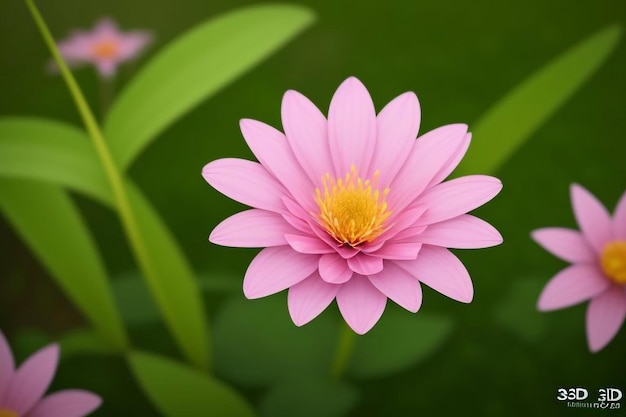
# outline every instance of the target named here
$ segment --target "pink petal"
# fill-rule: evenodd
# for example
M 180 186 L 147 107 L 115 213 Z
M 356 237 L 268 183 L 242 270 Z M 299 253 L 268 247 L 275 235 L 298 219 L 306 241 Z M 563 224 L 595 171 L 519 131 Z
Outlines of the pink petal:
M 359 254 L 354 257 L 347 260 L 347 264 L 351 270 L 358 274 L 365 275 L 370 275 L 375 274 L 383 270 L 383 258 L 375 257 L 364 254 Z
M 549 252 L 563 260 L 573 263 L 585 263 L 597 261 L 597 256 L 584 237 L 581 233 L 575 230 L 560 228 L 544 228 L 533 231 L 531 234 L 532 238 L 540 245 Z
M 586 320 L 587 338 L 589 347 L 592 352 L 596 352 L 604 348 L 615 336 L 620 329 L 626 316 L 626 293 L 623 287 L 612 285 L 610 289 L 598 295 L 592 299 L 587 309 L 586 316 Z
M 102 402 L 100 397 L 90 392 L 81 390 L 66 390 L 57 392 L 43 398 L 25 417 L 82 417 L 89 414 L 100 406 Z
M 202 173 L 205 180 L 218 191 L 232 199 L 248 206 L 278 212 L 285 211 L 281 198 L 286 193 L 282 186 L 258 163 L 240 159 L 226 158 L 214 161 L 204 166 Z
M 441 127 L 420 136 L 414 144 L 404 165 L 394 179 L 390 186 L 389 204 L 392 209 L 397 212 L 403 209 L 419 196 L 427 187 L 433 178 L 441 169 L 460 145 L 467 131 L 467 125 L 461 124 L 454 124 Z
M 435 290 L 448 297 L 460 302 L 467 303 L 471 302 L 473 298 L 473 287 L 471 279 L 465 267 L 456 256 L 446 249 L 434 246 L 424 245 L 417 259 L 413 261 L 394 261 L 397 265 L 406 270 L 420 281 Z
M 422 244 L 410 242 L 406 243 L 390 242 L 386 242 L 380 249 L 372 253 L 371 256 L 379 257 L 388 260 L 412 260 L 416 259 L 421 249 Z
M 302 206 L 295 202 L 289 197 L 283 196 L 281 200 L 284 206 L 291 214 L 307 223 L 311 220 L 311 216 Z
M 364 334 L 372 328 L 381 317 L 386 305 L 387 297 L 374 287 L 366 277 L 357 275 L 346 283 L 342 285 L 336 296 L 338 307 L 343 317 L 349 326 L 358 334 Z
M 295 216 L 301 219 L 308 225 L 308 229 L 304 232 L 313 232 L 318 237 L 320 241 L 324 242 L 328 247 L 332 248 L 345 259 L 351 258 L 360 252 L 359 248 L 354 248 L 347 246 L 339 246 L 337 242 L 329 235 L 327 231 L 321 228 L 310 215 L 306 213 L 303 209 L 288 198 L 284 198 L 283 201 L 287 210 Z
M 376 240 L 371 242 L 367 242 L 366 244 L 359 246 L 360 251 L 364 253 L 371 254 L 375 252 L 381 248 L 385 243 L 385 241 L 381 239 L 377 238 Z
M 326 243 L 315 237 L 292 234 L 286 234 L 285 238 L 290 246 L 297 252 L 305 254 L 323 254 L 334 253 L 335 251 L 333 248 L 329 247 Z
M 423 216 L 427 209 L 427 207 L 419 207 L 409 208 L 403 211 L 396 216 L 392 215 L 389 220 L 390 224 L 389 229 L 382 233 L 376 240 L 379 241 L 388 241 L 392 239 L 395 240 L 409 236 L 411 236 L 418 230 L 412 226 Z M 424 226 L 419 226 L 419 232 L 423 231 Z
M 314 104 L 299 92 L 289 90 L 284 94 L 281 109 L 282 122 L 289 146 L 303 170 L 314 184 L 320 183 L 322 176 L 327 173 L 334 174 L 327 134 L 327 122 L 324 116 Z M 288 171 L 284 172 L 288 175 Z
M 8 383 L 11 379 L 14 373 L 14 369 L 15 365 L 14 360 L 11 349 L 4 335 L 0 329 L 0 404 L 3 398 L 4 391 Z
M 414 226 L 425 225 L 436 223 L 453 218 L 466 213 L 484 204 L 496 196 L 502 188 L 502 183 L 497 178 L 481 175 L 472 175 L 458 178 L 442 183 L 427 190 L 414 204 L 417 205 L 427 207 L 427 211 L 417 222 Z
M 324 230 L 316 224 L 309 220 L 309 225 L 314 234 L 322 241 L 326 243 L 330 247 L 334 248 L 335 252 L 337 252 L 342 258 L 347 259 L 351 258 L 357 255 L 360 251 L 359 247 L 354 248 L 348 245 L 340 245 Z
M 614 213 L 613 222 L 613 235 L 615 239 L 626 240 L 626 192 L 624 192 L 621 197 L 617 205 Z
M 152 41 L 152 37 L 151 33 L 143 31 L 134 31 L 132 32 L 127 32 L 120 36 L 119 43 L 119 50 L 117 59 L 120 61 L 124 61 L 132 59 L 138 56 L 145 47 Z
M 427 226 L 415 226 L 409 227 L 403 230 L 396 235 L 393 240 L 396 241 L 400 241 L 404 242 L 408 241 L 414 243 L 418 241 L 417 237 L 426 230 Z
M 321 256 L 319 262 L 319 272 L 322 279 L 331 284 L 341 284 L 346 282 L 351 279 L 353 272 L 348 266 L 347 261 L 340 256 L 335 254 L 327 254 Z
M 288 223 L 295 229 L 296 229 L 301 232 L 308 233 L 312 230 L 311 229 L 308 224 L 308 223 L 301 219 L 295 216 L 290 213 L 281 213 L 282 216 L 285 220 Z
M 314 190 L 313 184 L 303 171 L 301 165 L 293 154 L 285 136 L 279 131 L 270 126 L 258 121 L 243 118 L 240 122 L 240 129 L 249 147 L 263 166 L 281 182 L 299 204 L 304 206 L 308 212 L 316 209 Z
M 454 152 L 450 158 L 442 167 L 439 171 L 433 178 L 427 187 L 430 187 L 438 184 L 444 180 L 454 171 L 461 161 L 465 155 L 470 145 L 472 135 L 469 131 L 465 136 L 458 147 Z
M 419 281 L 405 270 L 401 268 L 392 262 L 386 262 L 383 271 L 377 274 L 368 277 L 370 281 L 379 291 L 402 307 L 414 313 L 418 311 L 422 302 L 422 293 Z
M 317 269 L 319 257 L 312 255 L 305 255 L 297 253 L 287 246 L 264 248 L 252 261 L 247 270 L 244 279 L 243 287 L 244 295 L 249 299 L 254 299 L 264 297 L 279 292 L 296 284 L 310 275 Z
M 416 139 L 420 123 L 420 108 L 418 100 L 415 94 L 410 91 L 397 97 L 384 107 L 378 115 L 376 120 L 377 126 L 377 133 L 376 146 L 370 169 L 370 178 L 377 169 L 379 172 L 379 182 L 383 187 L 389 184 L 404 163 Z
M 264 210 L 256 209 L 252 209 L 235 214 L 223 221 L 214 228 L 209 237 L 210 242 L 218 245 L 234 247 L 265 247 L 287 245 L 285 234 L 294 233 L 295 229 L 289 225 L 281 215 Z
M 54 376 L 59 357 L 59 349 L 58 345 L 54 344 L 46 347 L 36 352 L 25 361 L 15 373 L 11 381 L 6 390 L 3 403 L 3 407 L 13 410 L 19 415 L 24 415 L 39 401 L 47 389 Z
M 290 288 L 288 294 L 288 306 L 291 318 L 296 326 L 301 326 L 309 322 L 320 314 L 332 302 L 341 286 L 329 284 L 322 280 L 318 272 L 314 272 L 311 276 Z
M 449 248 L 466 249 L 484 248 L 498 245 L 502 243 L 503 239 L 499 232 L 492 226 L 488 223 L 478 218 L 471 215 L 463 215 L 438 223 L 433 224 L 428 226 L 425 231 L 415 237 L 416 241 L 421 243 Z
M 571 195 L 572 205 L 577 222 L 584 236 L 594 249 L 600 254 L 604 246 L 612 237 L 612 222 L 609 214 L 605 207 L 588 191 L 579 185 L 573 184 L 571 187 Z
M 356 77 L 350 77 L 342 83 L 333 96 L 329 109 L 328 126 L 330 152 L 337 176 L 343 176 L 350 171 L 351 164 L 355 165 L 360 175 L 365 175 L 368 171 L 376 143 L 376 115 L 372 100 L 365 86 Z
M 117 67 L 117 63 L 110 59 L 97 59 L 95 62 L 96 67 L 101 76 L 105 78 L 109 78 L 115 75 Z
M 120 33 L 118 28 L 116 24 L 112 19 L 108 18 L 102 18 L 96 22 L 95 26 L 92 32 L 92 36 L 97 38 L 104 37 L 116 37 Z
M 542 311 L 546 311 L 564 308 L 577 304 L 596 296 L 607 289 L 610 283 L 603 275 L 596 265 L 577 264 L 562 270 L 550 280 L 543 290 L 538 301 L 537 308 Z
M 93 59 L 93 45 L 89 35 L 80 34 L 76 34 L 69 39 L 58 43 L 59 51 L 64 58 L 72 63 L 84 62 L 86 61 L 91 62 Z

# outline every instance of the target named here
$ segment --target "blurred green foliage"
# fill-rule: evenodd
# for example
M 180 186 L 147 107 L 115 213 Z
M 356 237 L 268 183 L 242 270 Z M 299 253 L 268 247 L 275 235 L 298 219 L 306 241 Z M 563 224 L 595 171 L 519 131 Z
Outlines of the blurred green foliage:
M 311 98 L 324 112 L 336 86 L 348 75 L 357 75 L 368 87 L 378 107 L 405 90 L 416 90 L 422 105 L 423 132 L 449 122 L 474 122 L 505 93 L 564 50 L 608 24 L 626 23 L 626 6 L 621 0 L 580 3 L 533 0 L 517 4 L 476 1 L 358 3 L 308 0 L 307 4 L 319 13 L 319 24 L 272 58 L 171 126 L 138 160 L 130 172 L 171 227 L 195 268 L 240 282 L 247 264 L 257 251 L 215 247 L 205 241 L 210 230 L 227 215 L 242 209 L 207 186 L 199 176 L 202 164 L 222 156 L 252 158 L 238 131 L 237 119 L 245 117 L 257 118 L 280 128 L 279 98 L 286 89 L 295 88 Z M 626 368 L 623 356 L 626 340 L 624 331 L 603 351 L 592 356 L 586 349 L 583 306 L 543 315 L 534 311 L 537 292 L 534 284 L 520 284 L 530 276 L 544 282 L 564 265 L 530 241 L 528 231 L 543 226 L 574 226 L 567 192 L 570 182 L 581 182 L 611 208 L 626 187 L 624 127 L 626 48 L 623 42 L 596 75 L 496 173 L 506 186 L 500 196 L 476 213 L 496 226 L 506 239 L 502 246 L 488 250 L 457 252 L 472 274 L 476 295 L 472 305 L 460 305 L 426 289 L 422 311 L 454 317 L 454 330 L 441 348 L 418 366 L 408 366 L 400 373 L 358 384 L 361 396 L 351 416 L 474 415 L 571 415 L 570 410 L 555 400 L 557 387 L 582 386 L 592 389 L 614 385 L 626 390 Z M 48 56 L 21 2 L 0 3 L 0 115 L 41 115 L 80 124 L 61 79 L 44 74 Z M 249 1 L 149 0 L 79 3 L 74 0 L 60 0 L 40 6 L 57 38 L 76 27 L 87 27 L 104 13 L 115 17 L 124 28 L 151 28 L 158 36 L 152 51 L 198 22 L 239 5 L 258 3 Z M 66 318 L 54 326 L 55 312 L 23 301 L 47 279 L 14 234 L 3 224 L 0 239 L 4 253 L 0 276 L 10 282 L 0 282 L 0 328 L 16 329 L 46 327 L 55 338 L 77 322 Z M 62 362 L 54 388 L 76 386 L 100 392 L 109 400 L 95 415 L 157 415 L 129 380 L 126 366 L 117 358 L 78 357 Z M 109 270 L 116 274 L 134 267 L 115 216 L 79 196 L 75 198 L 97 239 Z M 270 390 L 244 389 L 247 396 L 267 414 L 288 389 L 277 386 Z M 75 72 L 91 103 L 97 102 L 96 76 L 89 68 Z M 136 336 L 157 345 L 162 328 L 132 329 Z M 123 86 L 141 63 L 124 69 L 116 83 Z M 23 337 L 24 350 L 46 339 L 38 335 Z M 343 387 L 346 396 L 336 400 L 338 406 L 350 405 L 351 387 Z M 222 308 L 224 296 L 211 296 L 210 310 Z M 25 275 L 31 284 L 25 288 L 9 281 Z M 245 301 L 250 309 L 261 308 L 267 300 Z M 68 304 L 61 296 L 50 293 L 57 306 Z M 327 320 L 338 313 L 331 308 L 317 320 Z M 98 378 L 83 375 L 87 366 Z M 289 320 L 284 302 L 281 320 Z M 315 388 L 323 394 L 327 385 Z

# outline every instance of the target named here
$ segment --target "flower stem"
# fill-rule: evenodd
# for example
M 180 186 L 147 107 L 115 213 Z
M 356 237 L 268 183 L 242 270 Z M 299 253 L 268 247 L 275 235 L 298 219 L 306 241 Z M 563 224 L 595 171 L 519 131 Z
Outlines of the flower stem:
M 100 117 L 101 123 L 104 123 L 107 114 L 112 102 L 115 86 L 115 78 L 113 77 L 105 78 L 101 76 L 99 82 L 100 86 Z
M 331 375 L 335 379 L 340 379 L 345 371 L 347 366 L 353 349 L 355 338 L 355 333 L 342 319 L 341 324 L 339 339 L 332 367 Z
M 60 72 L 66 83 L 86 128 L 91 138 L 105 172 L 113 194 L 116 208 L 129 241 L 140 267 L 147 277 L 156 277 L 158 272 L 155 268 L 135 217 L 122 176 L 112 156 L 99 126 L 77 83 L 60 54 L 53 38 L 46 24 L 34 3 L 33 0 L 25 0 L 25 1 L 42 36 L 59 68 Z M 208 363 L 201 359 L 195 360 L 191 358 L 189 359 L 201 368 L 208 369 Z

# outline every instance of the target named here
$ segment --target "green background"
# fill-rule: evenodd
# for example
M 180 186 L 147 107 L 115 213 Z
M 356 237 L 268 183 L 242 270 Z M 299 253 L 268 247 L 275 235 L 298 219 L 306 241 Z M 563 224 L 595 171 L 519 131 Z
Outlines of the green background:
M 208 186 L 200 176 L 202 165 L 221 156 L 252 158 L 238 130 L 239 118 L 254 118 L 280 128 L 280 100 L 285 90 L 292 88 L 304 93 L 326 113 L 334 89 L 347 77 L 355 74 L 368 88 L 378 109 L 403 91 L 416 91 L 422 106 L 422 133 L 446 123 L 476 121 L 488 108 L 531 73 L 575 43 L 610 23 L 626 24 L 626 5 L 622 0 L 577 2 L 563 0 L 512 2 L 473 1 L 363 2 L 313 0 L 303 3 L 318 13 L 317 23 L 275 55 L 174 124 L 137 161 L 131 171 L 177 237 L 197 271 L 229 277 L 237 286 L 256 250 L 221 248 L 207 243 L 208 232 L 222 219 L 242 208 Z M 569 184 L 576 182 L 588 188 L 612 210 L 626 186 L 626 117 L 626 43 L 622 41 L 602 69 L 496 173 L 505 185 L 501 195 L 476 213 L 499 229 L 506 240 L 500 247 L 478 251 L 457 251 L 472 275 L 476 293 L 472 305 L 461 305 L 425 288 L 422 312 L 443 313 L 454 319 L 454 331 L 444 345 L 421 363 L 388 377 L 357 384 L 362 397 L 350 416 L 481 415 L 596 415 L 597 411 L 568 409 L 555 399 L 557 387 L 587 387 L 592 394 L 602 386 L 626 387 L 626 332 L 622 331 L 602 352 L 589 354 L 584 335 L 584 305 L 552 313 L 537 313 L 533 307 L 543 284 L 564 265 L 528 239 L 530 230 L 545 226 L 575 227 L 569 201 Z M 54 338 L 83 322 L 4 220 L 0 219 L 0 326 L 23 357 L 45 337 Z M 44 70 L 49 56 L 24 5 L 19 1 L 0 2 L 0 115 L 37 115 L 81 124 L 62 80 Z M 65 37 L 72 28 L 86 28 L 104 14 L 115 18 L 123 29 L 144 28 L 154 31 L 156 41 L 141 60 L 123 68 L 116 82 L 119 88 L 159 47 L 194 25 L 237 6 L 260 3 L 251 1 L 151 0 L 92 2 L 71 0 L 39 1 L 39 6 L 56 38 Z M 157 415 L 146 403 L 121 360 L 78 356 L 62 363 L 53 388 L 73 386 L 111 393 L 102 409 L 93 415 Z M 113 276 L 135 267 L 117 219 L 109 210 L 76 196 Z M 74 72 L 89 101 L 98 108 L 98 80 L 92 68 Z M 139 338 L 146 347 L 169 351 L 159 326 L 143 327 Z M 207 296 L 213 312 L 222 304 L 223 296 Z M 256 405 L 263 390 L 247 389 L 246 393 Z M 324 315 L 337 315 L 335 305 Z

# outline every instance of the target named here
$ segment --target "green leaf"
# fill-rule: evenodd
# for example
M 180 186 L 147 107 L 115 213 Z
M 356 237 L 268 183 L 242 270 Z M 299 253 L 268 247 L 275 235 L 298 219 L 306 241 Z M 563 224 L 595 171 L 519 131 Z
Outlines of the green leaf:
M 167 358 L 149 353 L 134 351 L 127 356 L 131 369 L 145 393 L 156 407 L 167 417 L 196 417 L 201 415 L 206 416 L 233 417 L 251 417 L 256 415 L 245 399 L 232 389 L 215 378 Z
M 150 294 L 149 290 L 142 278 L 140 271 L 130 271 L 115 277 L 112 281 L 112 289 L 120 311 L 125 323 L 130 326 L 153 323 L 159 320 L 160 314 L 158 308 Z
M 33 117 L 12 117 L 10 118 L 0 118 L 0 177 L 34 179 L 68 187 L 110 205 L 114 198 L 91 142 L 84 131 L 65 123 Z
M 527 277 L 518 277 L 518 279 L 513 279 L 510 287 L 503 297 L 500 303 L 497 304 L 494 311 L 494 316 L 496 323 L 519 336 L 527 342 L 534 343 L 540 340 L 544 335 L 546 331 L 546 322 L 542 314 L 536 308 L 537 301 L 542 289 L 546 285 L 546 280 Z
M 57 283 L 78 308 L 107 339 L 112 345 L 122 349 L 127 342 L 122 323 L 116 309 L 107 280 L 107 275 L 101 259 L 94 242 L 76 207 L 63 190 L 55 186 L 34 181 L 21 179 L 0 179 L 0 207 L 9 221 L 54 278 Z
M 76 255 L 95 251 L 95 247 L 86 234 L 78 213 L 62 191 L 50 185 L 40 184 L 18 178 L 36 179 L 65 186 L 93 197 L 106 204 L 113 206 L 113 199 L 98 158 L 84 132 L 62 123 L 32 118 L 0 120 L 0 180 L 2 175 L 15 179 L 6 179 L 2 184 L 26 184 L 21 192 L 16 189 L 12 198 L 21 200 L 13 210 L 15 216 L 26 216 L 28 212 L 33 219 L 24 222 L 47 222 L 47 227 L 39 230 L 30 226 L 31 244 L 42 245 L 50 239 L 50 249 L 33 249 L 41 258 L 43 251 L 49 250 L 58 255 L 49 255 L 43 261 L 53 273 L 74 274 L 74 278 L 56 278 L 62 281 L 62 285 L 81 309 L 89 308 L 90 301 L 78 299 L 82 296 L 81 290 L 67 288 L 75 282 L 86 282 L 102 280 L 103 271 L 83 276 L 88 269 L 81 270 L 81 265 L 95 262 L 93 253 L 81 257 L 79 262 L 73 260 Z M 154 266 L 153 277 L 148 283 L 167 323 L 185 355 L 200 366 L 207 366 L 209 359 L 207 325 L 197 283 L 182 251 L 154 208 L 134 183 L 126 178 L 125 183 L 140 232 L 146 241 L 146 251 Z M 71 244 L 64 244 L 74 236 L 64 232 L 64 222 L 70 222 L 81 240 Z M 57 207 L 58 212 L 52 213 L 42 210 L 38 217 L 38 209 L 46 199 L 53 199 L 50 204 Z M 52 228 L 56 234 L 45 239 L 40 236 Z M 64 245 L 58 245 L 58 236 L 63 236 Z M 56 259 L 62 251 L 67 260 Z M 29 205 L 28 209 L 21 210 L 19 205 Z M 12 195 L 8 194 L 0 198 L 9 199 Z M 74 246 L 79 246 L 80 250 L 73 251 Z M 108 289 L 101 295 L 110 294 Z
M 296 375 L 328 375 L 337 332 L 334 323 L 327 314 L 300 328 L 296 327 L 290 319 L 285 300 L 280 294 L 272 297 L 256 300 L 246 300 L 239 297 L 230 300 L 216 315 L 213 329 L 216 369 L 220 374 L 236 383 L 249 386 L 265 386 L 288 379 Z
M 386 376 L 406 369 L 425 359 L 444 343 L 450 334 L 453 326 L 450 319 L 432 314 L 421 312 L 415 315 L 409 313 L 394 306 L 390 306 L 385 312 L 379 323 L 369 332 L 357 339 L 354 344 L 354 349 L 347 371 L 349 375 L 360 378 L 370 378 Z
M 138 226 L 139 232 L 144 238 L 145 249 L 154 269 L 151 274 L 144 277 L 163 316 L 167 325 L 186 357 L 190 359 L 193 363 L 203 368 L 208 367 L 210 354 L 209 349 L 208 323 L 206 319 L 199 287 L 194 275 L 183 254 L 170 232 L 161 221 L 157 214 L 138 188 L 128 180 L 126 186 L 130 203 Z
M 70 330 L 58 339 L 61 347 L 61 356 L 63 360 L 74 356 L 83 354 L 96 355 L 108 355 L 120 353 L 110 345 L 107 340 L 103 338 L 101 334 L 91 329 L 85 328 Z
M 344 382 L 319 379 L 305 379 L 301 380 L 291 381 L 273 387 L 262 400 L 260 406 L 261 416 L 266 417 L 339 417 L 346 416 L 358 401 L 359 395 L 355 388 Z
M 104 130 L 115 159 L 122 170 L 126 169 L 146 146 L 166 128 L 192 108 L 224 87 L 279 48 L 313 22 L 314 14 L 304 7 L 292 5 L 264 5 L 249 7 L 212 19 L 182 35 L 167 46 L 129 83 L 111 109 Z
M 616 46 L 621 34 L 621 29 L 617 26 L 611 26 L 593 35 L 555 59 L 514 89 L 490 109 L 472 129 L 473 139 L 468 154 L 457 171 L 462 174 L 473 173 L 493 173 L 504 164 L 507 159 L 583 85 L 603 63 Z
M 150 294 L 149 289 L 143 280 L 139 271 L 129 271 L 113 278 L 111 282 L 112 289 L 121 315 L 125 323 L 130 326 L 134 326 L 146 324 L 152 324 L 158 321 L 160 317 L 159 309 Z M 229 293 L 241 291 L 241 283 L 233 277 L 211 274 L 200 274 L 198 277 L 198 283 L 202 292 L 213 293 Z

